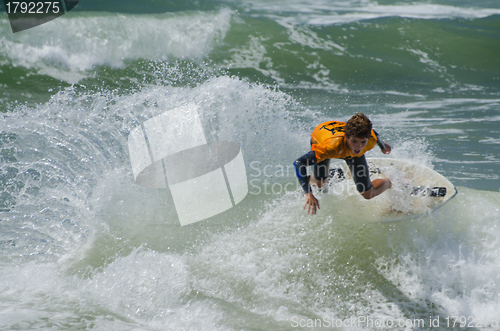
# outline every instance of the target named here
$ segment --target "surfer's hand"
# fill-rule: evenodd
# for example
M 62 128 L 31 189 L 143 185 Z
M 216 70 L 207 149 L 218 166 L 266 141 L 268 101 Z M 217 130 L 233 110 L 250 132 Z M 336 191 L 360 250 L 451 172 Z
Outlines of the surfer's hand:
M 312 193 L 306 193 L 305 196 L 306 204 L 305 202 L 304 208 L 305 210 L 307 206 L 307 212 L 310 214 L 315 215 L 316 213 L 316 209 L 320 209 L 319 205 L 319 201 L 316 199 Z
M 392 149 L 390 145 L 386 143 L 385 142 L 385 147 L 382 151 L 383 154 L 388 154 L 390 153 Z

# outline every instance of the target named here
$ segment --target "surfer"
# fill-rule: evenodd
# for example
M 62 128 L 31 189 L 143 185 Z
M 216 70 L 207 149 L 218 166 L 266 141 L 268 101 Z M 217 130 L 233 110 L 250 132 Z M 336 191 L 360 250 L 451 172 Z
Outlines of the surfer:
M 320 209 L 318 200 L 312 193 L 310 182 L 321 188 L 328 178 L 329 172 L 330 159 L 344 159 L 349 167 L 358 191 L 367 200 L 379 195 L 392 186 L 391 182 L 388 178 L 376 179 L 371 183 L 368 166 L 364 154 L 378 145 L 384 154 L 390 154 L 391 146 L 383 142 L 377 132 L 373 131 L 371 121 L 362 113 L 357 113 L 346 122 L 332 121 L 322 123 L 315 128 L 311 135 L 311 151 L 297 159 L 294 163 L 296 174 L 305 193 L 305 207 L 310 214 L 316 214 L 316 209 Z M 307 176 L 307 167 L 313 165 L 312 176 Z

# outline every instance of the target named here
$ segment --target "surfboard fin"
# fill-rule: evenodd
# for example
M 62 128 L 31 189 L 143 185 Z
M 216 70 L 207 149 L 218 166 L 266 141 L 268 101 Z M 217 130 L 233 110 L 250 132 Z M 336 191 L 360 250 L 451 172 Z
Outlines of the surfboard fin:
M 413 189 L 410 195 L 415 196 L 419 195 L 422 196 L 438 197 L 442 197 L 446 196 L 447 191 L 446 187 L 436 187 L 430 188 L 426 186 L 415 186 L 417 187 L 413 187 Z

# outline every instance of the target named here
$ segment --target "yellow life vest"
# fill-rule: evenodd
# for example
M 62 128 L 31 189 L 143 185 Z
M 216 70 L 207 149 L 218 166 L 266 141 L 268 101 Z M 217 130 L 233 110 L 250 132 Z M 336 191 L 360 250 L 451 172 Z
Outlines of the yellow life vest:
M 337 121 L 328 121 L 317 126 L 311 134 L 311 141 L 312 143 L 311 150 L 314 151 L 318 163 L 324 160 L 334 158 L 349 158 L 358 157 L 364 154 L 368 151 L 374 148 L 377 142 L 377 137 L 372 129 L 372 131 L 367 144 L 360 154 L 356 155 L 354 154 L 347 144 L 347 139 L 344 131 L 346 123 Z

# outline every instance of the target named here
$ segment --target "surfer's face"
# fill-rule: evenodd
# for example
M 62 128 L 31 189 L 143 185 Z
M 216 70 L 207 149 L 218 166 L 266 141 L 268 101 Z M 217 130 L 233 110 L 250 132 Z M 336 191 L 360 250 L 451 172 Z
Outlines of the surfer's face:
M 355 155 L 359 155 L 361 152 L 366 146 L 368 142 L 368 138 L 351 137 L 347 137 L 347 144 L 348 146 Z

